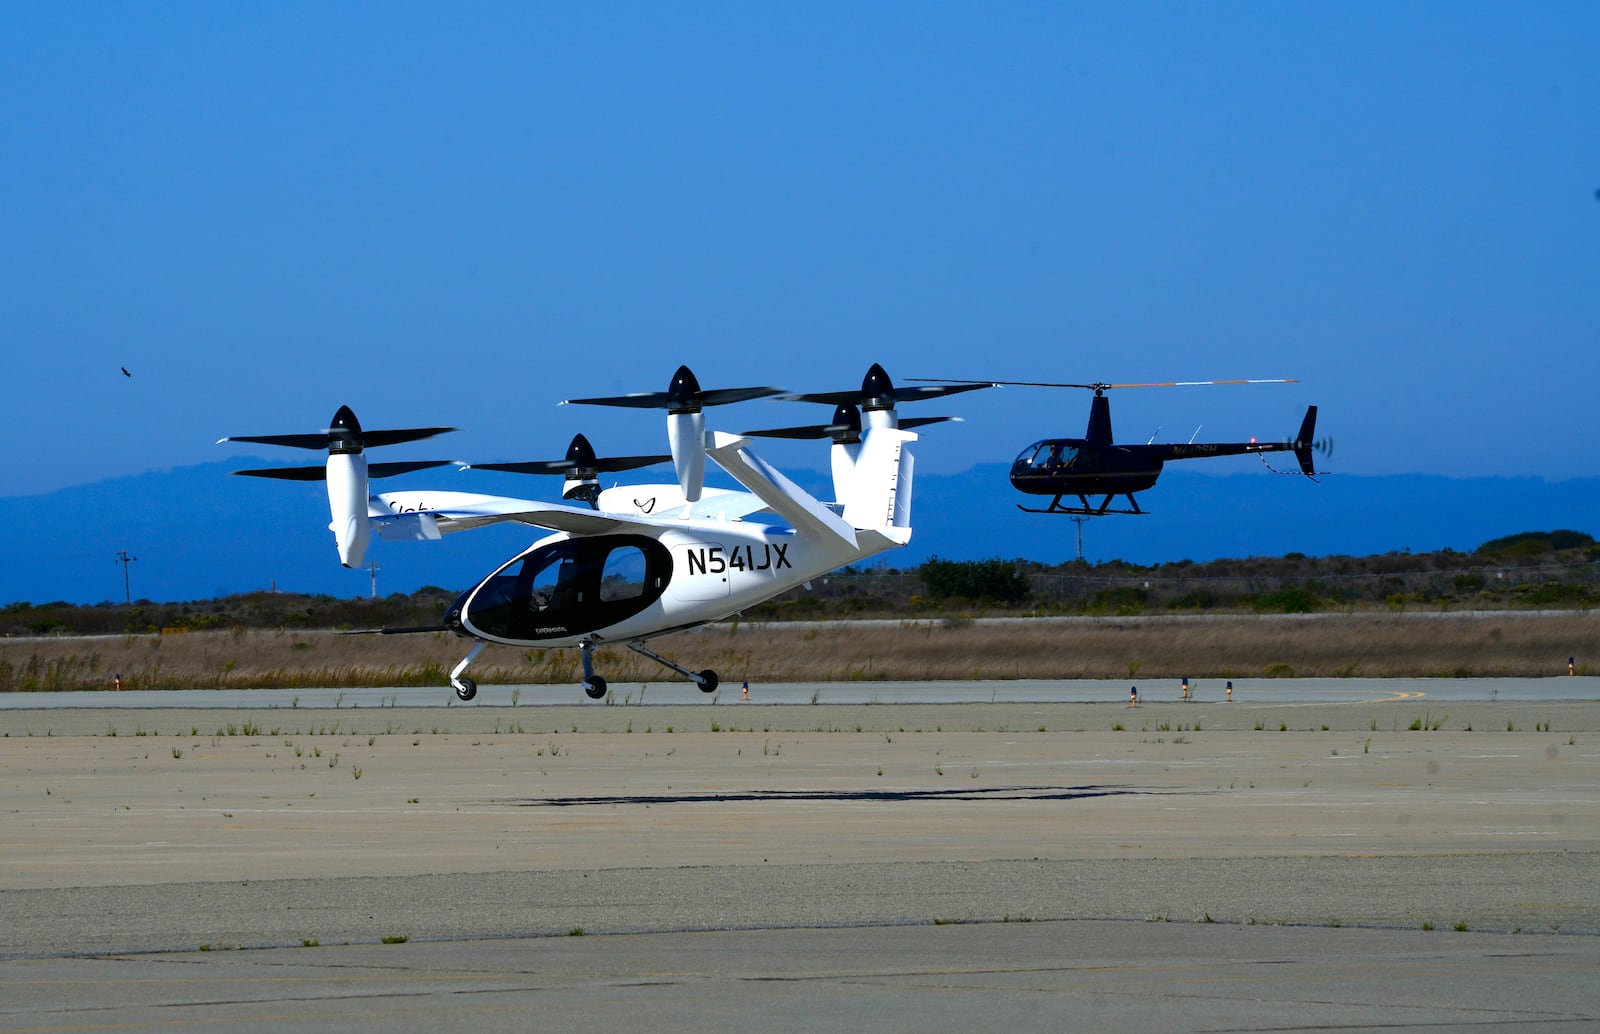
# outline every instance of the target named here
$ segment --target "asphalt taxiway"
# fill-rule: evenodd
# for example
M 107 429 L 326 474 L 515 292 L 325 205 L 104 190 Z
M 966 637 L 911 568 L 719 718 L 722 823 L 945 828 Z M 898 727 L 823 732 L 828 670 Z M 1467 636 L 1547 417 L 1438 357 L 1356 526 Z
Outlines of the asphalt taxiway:
M 1337 703 L 1408 700 L 1585 702 L 1600 701 L 1600 676 L 1555 676 L 1466 679 L 1352 678 L 1191 679 L 1186 699 L 1179 679 L 1113 681 L 1084 679 L 1054 680 L 883 681 L 763 684 L 724 683 L 710 695 L 683 681 L 611 684 L 609 697 L 601 701 L 588 700 L 577 685 L 484 685 L 470 704 L 463 704 L 447 686 L 412 687 L 146 691 L 42 692 L 0 694 L 0 711 L 73 709 L 162 710 L 175 708 L 271 710 L 448 707 L 584 706 L 591 707 L 743 704 L 820 705 L 1039 703 L 1123 703 L 1136 688 L 1144 701 L 1175 700 L 1191 703 Z
M 523 1029 L 535 1025 L 796 1029 L 1405 1029 L 1519 1024 L 1519 1029 L 1584 1029 L 1599 1022 L 1600 709 L 1591 679 L 1398 684 L 1250 682 L 1232 704 L 1152 682 L 1134 710 L 1117 684 L 1058 686 L 1054 699 L 1004 701 L 994 684 L 932 687 L 850 703 L 801 687 L 755 689 L 761 702 L 621 698 L 597 705 L 465 705 L 297 701 L 238 706 L 207 692 L 171 704 L 98 706 L 107 693 L 0 715 L 0 1030 L 223 1026 L 251 1029 Z

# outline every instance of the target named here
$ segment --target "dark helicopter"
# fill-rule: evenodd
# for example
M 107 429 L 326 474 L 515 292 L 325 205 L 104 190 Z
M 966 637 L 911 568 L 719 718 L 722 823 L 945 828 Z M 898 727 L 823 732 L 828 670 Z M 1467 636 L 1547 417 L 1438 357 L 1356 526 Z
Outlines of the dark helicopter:
M 994 385 L 1083 388 L 1094 391 L 1088 424 L 1083 438 L 1048 438 L 1028 445 L 1014 460 L 1009 477 L 1014 487 L 1027 494 L 1052 497 L 1048 507 L 1032 508 L 1018 504 L 1025 512 L 1096 516 L 1111 514 L 1144 514 L 1134 494 L 1154 487 L 1167 461 L 1222 456 L 1293 452 L 1302 474 L 1316 480 L 1312 451 L 1331 452 L 1331 443 L 1314 441 L 1317 406 L 1310 406 L 1293 440 L 1278 442 L 1175 443 L 1114 444 L 1109 403 L 1104 393 L 1112 388 L 1294 382 L 1287 380 L 1230 380 L 1141 384 L 1079 384 L 1002 381 L 989 382 Z M 1118 496 L 1126 500 L 1127 508 L 1112 507 Z M 1063 500 L 1076 498 L 1077 506 Z

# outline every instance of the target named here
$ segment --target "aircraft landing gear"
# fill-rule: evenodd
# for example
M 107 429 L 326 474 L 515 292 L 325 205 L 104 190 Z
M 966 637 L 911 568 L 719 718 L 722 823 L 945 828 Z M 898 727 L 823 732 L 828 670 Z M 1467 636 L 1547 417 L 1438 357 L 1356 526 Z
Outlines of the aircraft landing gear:
M 605 679 L 593 673 L 592 655 L 596 645 L 594 641 L 586 639 L 580 642 L 581 659 L 583 668 L 584 676 L 582 685 L 585 693 L 590 699 L 599 700 L 604 699 L 607 693 L 607 684 Z
M 631 649 L 682 675 L 700 688 L 705 693 L 715 692 L 719 685 L 719 676 L 714 670 L 708 669 L 696 672 L 687 669 L 647 648 L 641 643 L 628 643 Z M 594 674 L 592 656 L 599 643 L 591 639 L 585 639 L 579 644 L 583 669 L 582 687 L 587 697 L 596 700 L 604 699 L 608 692 L 606 679 Z
M 1097 505 L 1091 504 L 1087 496 L 1081 494 L 1077 496 L 1080 506 L 1062 505 L 1063 494 L 1056 495 L 1048 506 L 1043 508 L 1032 508 L 1017 503 L 1018 509 L 1028 513 L 1092 516 L 1101 516 L 1109 514 L 1142 515 L 1146 512 L 1142 510 L 1132 493 L 1126 493 L 1122 495 L 1127 501 L 1128 509 L 1115 509 L 1111 507 L 1116 496 L 1109 494 L 1105 495 Z
M 462 676 L 465 670 L 485 647 L 488 643 L 481 641 L 475 643 L 467 656 L 451 671 L 450 684 L 459 699 L 464 702 L 471 701 L 476 696 L 477 686 L 475 680 Z
M 719 684 L 719 677 L 714 670 L 706 669 L 697 673 L 685 668 L 649 649 L 639 642 L 629 643 L 631 649 L 654 660 L 665 667 L 677 672 L 696 684 L 705 693 L 715 692 Z

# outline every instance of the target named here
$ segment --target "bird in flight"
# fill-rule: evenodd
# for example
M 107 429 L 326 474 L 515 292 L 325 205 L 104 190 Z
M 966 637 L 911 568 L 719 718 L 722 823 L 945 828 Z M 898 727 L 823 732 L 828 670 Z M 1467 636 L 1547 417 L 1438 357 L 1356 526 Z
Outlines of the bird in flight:
M 126 377 L 131 377 L 131 373 L 127 369 L 125 366 L 120 368 L 122 373 Z

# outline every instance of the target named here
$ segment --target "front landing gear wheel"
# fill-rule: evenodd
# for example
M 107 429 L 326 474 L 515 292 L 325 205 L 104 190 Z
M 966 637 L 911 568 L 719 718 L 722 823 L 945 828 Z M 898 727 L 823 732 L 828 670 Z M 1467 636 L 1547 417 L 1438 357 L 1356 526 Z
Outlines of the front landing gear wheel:
M 596 700 L 603 699 L 607 693 L 607 682 L 600 676 L 591 676 L 584 684 L 584 691 L 589 698 Z
M 475 697 L 477 690 L 477 683 L 472 678 L 460 678 L 454 682 L 454 689 L 458 698 L 464 702 L 471 701 Z
M 707 668 L 699 673 L 699 687 L 702 692 L 709 693 L 715 692 L 719 685 L 719 678 L 716 672 Z

